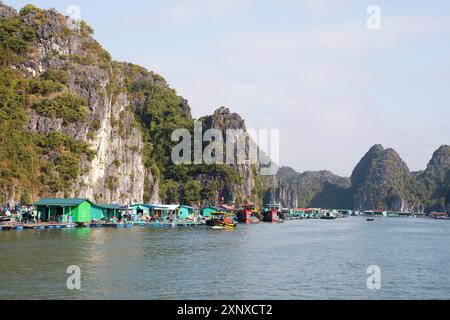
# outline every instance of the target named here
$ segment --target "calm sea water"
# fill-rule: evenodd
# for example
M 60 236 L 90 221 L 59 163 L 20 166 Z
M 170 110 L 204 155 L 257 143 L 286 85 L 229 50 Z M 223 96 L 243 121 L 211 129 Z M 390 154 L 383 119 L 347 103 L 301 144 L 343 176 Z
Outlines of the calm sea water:
M 91 229 L 28 231 L 0 231 L 0 299 L 245 299 L 450 299 L 450 221 L 413 218 L 381 218 L 369 223 L 364 218 L 354 217 L 332 221 L 317 220 L 291 221 L 281 224 L 239 225 L 236 230 L 214 230 L 203 227 L 164 229 L 137 227 L 130 229 Z M 66 289 L 66 268 L 72 264 L 81 267 L 81 291 L 73 291 Z M 381 290 L 367 290 L 367 268 L 370 264 L 381 267 Z

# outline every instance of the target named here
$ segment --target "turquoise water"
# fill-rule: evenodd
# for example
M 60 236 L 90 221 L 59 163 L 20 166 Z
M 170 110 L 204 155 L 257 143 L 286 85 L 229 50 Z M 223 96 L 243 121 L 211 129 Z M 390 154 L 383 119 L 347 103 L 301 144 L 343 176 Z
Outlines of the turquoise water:
M 0 299 L 234 299 L 450 299 L 450 221 L 414 218 L 378 218 L 373 223 L 359 217 L 331 221 L 319 220 L 291 221 L 281 224 L 240 225 L 234 230 L 214 230 L 203 227 L 186 227 L 171 229 L 137 227 L 130 229 L 102 229 L 0 231 Z M 81 290 L 73 291 L 66 288 L 67 268 L 71 265 L 78 265 L 81 270 Z M 368 275 L 366 271 L 371 264 L 381 268 L 381 290 L 368 290 L 366 283 Z

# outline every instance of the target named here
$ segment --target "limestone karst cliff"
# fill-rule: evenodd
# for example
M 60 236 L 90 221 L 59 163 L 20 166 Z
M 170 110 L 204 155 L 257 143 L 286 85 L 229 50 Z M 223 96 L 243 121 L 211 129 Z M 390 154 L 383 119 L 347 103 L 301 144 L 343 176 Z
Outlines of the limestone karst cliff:
M 187 100 L 179 96 L 160 75 L 129 63 L 114 61 L 93 37 L 93 30 L 84 22 L 76 25 L 54 10 L 44 10 L 28 5 L 18 12 L 0 2 L 0 126 L 12 129 L 0 132 L 0 196 L 2 201 L 11 203 L 21 199 L 25 202 L 44 196 L 86 197 L 99 202 L 181 202 L 195 204 L 206 198 L 211 200 L 226 191 L 220 184 L 226 181 L 230 190 L 227 201 L 248 198 L 256 193 L 257 175 L 249 165 L 231 167 L 223 165 L 196 167 L 175 166 L 170 160 L 170 151 L 174 144 L 171 140 L 171 132 L 178 128 L 192 129 L 194 120 Z M 201 174 L 205 180 L 202 184 L 196 179 Z
M 374 145 L 362 158 L 356 166 L 350 178 L 339 177 L 327 171 L 299 173 L 290 168 L 282 167 L 274 178 L 275 182 L 268 183 L 269 179 L 265 178 L 265 202 L 273 201 L 280 202 L 283 206 L 292 207 L 296 206 L 304 207 L 347 208 L 358 210 L 380 209 L 388 210 L 418 212 L 429 211 L 442 211 L 449 210 L 450 198 L 450 146 L 442 146 L 435 152 L 426 169 L 420 172 L 412 172 L 394 149 L 386 149 L 381 145 Z

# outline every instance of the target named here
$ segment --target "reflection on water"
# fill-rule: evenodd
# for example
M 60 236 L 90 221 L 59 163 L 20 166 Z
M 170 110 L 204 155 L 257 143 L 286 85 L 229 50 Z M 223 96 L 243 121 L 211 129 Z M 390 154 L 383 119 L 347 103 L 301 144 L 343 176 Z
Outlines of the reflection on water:
M 380 218 L 370 223 L 361 217 L 331 221 L 313 220 L 288 222 L 281 224 L 240 225 L 234 230 L 214 230 L 203 227 L 164 229 L 137 227 L 130 229 L 98 229 L 7 231 L 0 231 L 0 298 L 39 299 L 279 299 L 353 299 L 428 298 L 435 299 L 450 298 L 450 248 L 450 222 L 409 218 Z M 82 274 L 81 291 L 66 290 L 67 269 L 71 264 L 80 266 Z M 382 273 L 382 289 L 378 291 L 368 290 L 366 286 L 368 265 L 379 265 Z

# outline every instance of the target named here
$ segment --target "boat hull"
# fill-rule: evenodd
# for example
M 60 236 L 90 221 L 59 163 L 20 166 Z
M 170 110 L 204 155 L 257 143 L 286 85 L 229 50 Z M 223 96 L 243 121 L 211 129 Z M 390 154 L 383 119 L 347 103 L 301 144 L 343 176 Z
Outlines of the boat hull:
M 237 223 L 233 223 L 229 222 L 221 221 L 207 220 L 206 223 L 207 226 L 214 227 L 231 228 L 235 228 L 237 225 Z

